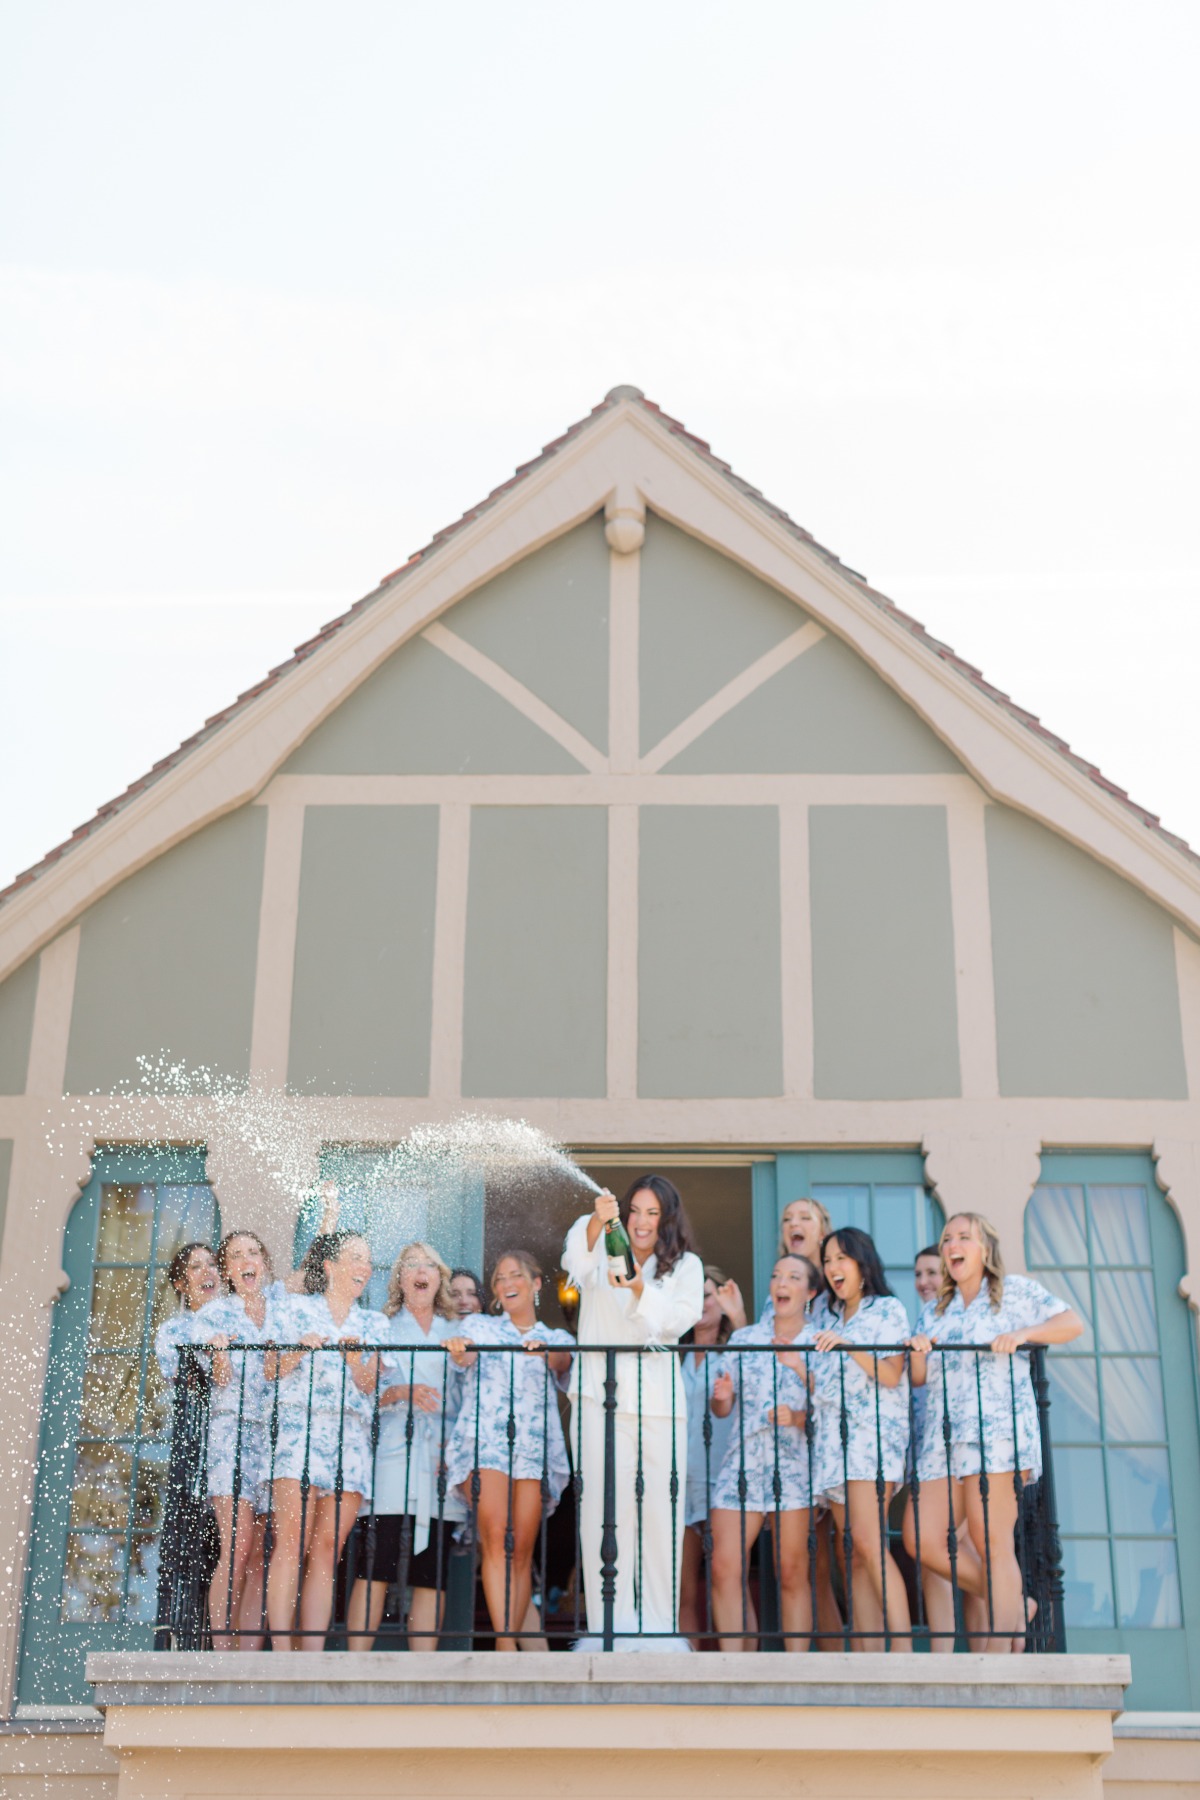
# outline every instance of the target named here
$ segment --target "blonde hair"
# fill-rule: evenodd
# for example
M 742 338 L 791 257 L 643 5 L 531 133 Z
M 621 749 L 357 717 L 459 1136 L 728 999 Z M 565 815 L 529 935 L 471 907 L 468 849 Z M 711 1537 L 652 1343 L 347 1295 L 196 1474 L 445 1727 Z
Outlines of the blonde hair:
M 519 1248 L 503 1250 L 496 1258 L 489 1279 L 489 1290 L 492 1296 L 492 1307 L 494 1312 L 501 1313 L 503 1308 L 495 1292 L 498 1269 L 505 1260 L 514 1260 L 523 1268 L 532 1283 L 543 1280 L 543 1270 L 534 1255 L 528 1250 Z
M 942 1260 L 942 1273 L 935 1309 L 936 1316 L 943 1315 L 957 1289 L 948 1267 L 942 1247 L 946 1233 L 953 1222 L 958 1219 L 966 1220 L 972 1226 L 974 1233 L 984 1252 L 984 1277 L 988 1286 L 990 1306 L 993 1311 L 1000 1309 L 1003 1292 L 1005 1273 L 999 1237 L 995 1228 L 985 1216 L 975 1212 L 959 1211 L 946 1220 L 938 1240 L 938 1250 Z
M 439 1272 L 439 1286 L 433 1302 L 435 1313 L 446 1319 L 455 1317 L 450 1286 L 451 1270 L 434 1247 L 425 1241 L 413 1241 L 402 1248 L 390 1271 L 387 1298 L 382 1309 L 387 1317 L 395 1316 L 405 1305 L 401 1274 L 402 1263 L 411 1253 L 418 1252 L 435 1264 Z
M 798 1196 L 788 1203 L 783 1210 L 780 1220 L 780 1231 L 777 1257 L 784 1255 L 793 1255 L 787 1244 L 784 1232 L 784 1219 L 792 1206 L 803 1205 L 810 1207 L 816 1215 L 820 1229 L 819 1237 L 822 1244 L 832 1231 L 831 1216 L 823 1204 L 810 1196 Z

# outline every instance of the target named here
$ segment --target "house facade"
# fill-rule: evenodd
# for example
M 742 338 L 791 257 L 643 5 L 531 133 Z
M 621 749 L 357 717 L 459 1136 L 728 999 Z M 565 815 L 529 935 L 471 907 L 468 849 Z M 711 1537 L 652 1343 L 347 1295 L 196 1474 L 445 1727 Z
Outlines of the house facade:
M 0 1265 L 8 1508 L 0 1526 L 12 1586 L 0 1636 L 0 1696 L 10 1777 L 115 1792 L 96 1734 L 84 1656 L 149 1648 L 165 1448 L 146 1346 L 165 1303 L 162 1265 L 179 1241 L 250 1223 L 290 1258 L 296 1196 L 334 1172 L 351 1207 L 375 1157 L 418 1127 L 480 1114 L 531 1121 L 611 1185 L 643 1164 L 672 1172 L 692 1204 L 704 1249 L 762 1297 L 785 1204 L 815 1191 L 838 1217 L 871 1228 L 902 1296 L 915 1253 L 955 1209 L 984 1211 L 1000 1229 L 1008 1267 L 1033 1271 L 1086 1318 L 1086 1337 L 1050 1362 L 1068 1642 L 1072 1653 L 1133 1659 L 1108 1792 L 1182 1792 L 1200 1753 L 1200 1463 L 1194 1261 L 1200 1241 L 1200 859 L 631 388 L 621 389 L 0 897 Z M 481 1185 L 431 1185 L 404 1224 L 475 1267 L 516 1224 L 551 1254 L 569 1195 L 538 1216 Z

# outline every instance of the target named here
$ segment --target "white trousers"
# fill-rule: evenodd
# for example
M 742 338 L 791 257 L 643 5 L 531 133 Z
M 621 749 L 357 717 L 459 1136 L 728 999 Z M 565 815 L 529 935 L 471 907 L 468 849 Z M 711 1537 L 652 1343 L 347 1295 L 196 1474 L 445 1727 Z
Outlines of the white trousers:
M 641 1433 L 641 1466 L 644 1486 L 640 1536 L 635 1484 L 638 1464 L 638 1423 L 636 1415 L 618 1410 L 615 1416 L 617 1553 L 614 1618 L 615 1631 L 676 1633 L 683 1540 L 687 1465 L 687 1415 L 643 1417 Z M 601 1580 L 604 1473 L 604 1408 L 599 1402 L 582 1397 L 580 1429 L 583 1485 L 581 1500 L 580 1534 L 588 1628 L 593 1637 L 603 1631 Z M 672 1434 L 677 1485 L 675 1508 L 671 1505 Z

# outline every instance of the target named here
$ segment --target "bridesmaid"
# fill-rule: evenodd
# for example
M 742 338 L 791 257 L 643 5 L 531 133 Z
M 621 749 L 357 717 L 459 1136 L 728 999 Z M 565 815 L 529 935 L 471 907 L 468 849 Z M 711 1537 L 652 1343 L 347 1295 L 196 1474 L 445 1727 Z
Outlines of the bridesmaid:
M 912 1383 L 926 1388 L 922 1441 L 916 1461 L 920 1484 L 922 1564 L 949 1578 L 951 1572 L 947 1540 L 952 1518 L 958 1538 L 957 1580 L 965 1592 L 991 1607 L 990 1630 L 971 1639 L 973 1649 L 1000 1654 L 1023 1648 L 1031 1613 L 1014 1547 L 1018 1502 L 1014 1474 L 1023 1485 L 1041 1474 L 1040 1435 L 1028 1357 L 1018 1354 L 1024 1346 L 1066 1344 L 1083 1334 L 1083 1320 L 1060 1299 L 1030 1277 L 1006 1274 L 996 1229 L 979 1213 L 960 1213 L 948 1219 L 941 1236 L 942 1277 L 937 1297 L 923 1307 L 912 1342 Z M 991 1355 L 943 1354 L 954 1344 L 990 1344 Z M 911 1548 L 915 1540 L 910 1503 L 904 1538 Z M 948 1408 L 951 1443 L 948 1462 L 942 1426 Z M 984 1467 L 988 1476 L 986 1506 L 980 1484 Z M 984 1560 L 990 1552 L 990 1579 Z
M 554 1385 L 567 1389 L 574 1340 L 566 1331 L 548 1327 L 537 1318 L 542 1282 L 541 1268 L 528 1251 L 507 1250 L 497 1261 L 490 1286 L 501 1316 L 472 1315 L 461 1322 L 459 1335 L 449 1337 L 445 1347 L 457 1366 L 468 1371 L 461 1409 L 447 1449 L 447 1476 L 473 1505 L 474 1479 L 478 1474 L 478 1529 L 482 1561 L 481 1578 L 499 1650 L 516 1650 L 527 1627 L 532 1588 L 532 1558 L 543 1516 L 543 1480 L 546 1484 L 545 1511 L 553 1511 L 569 1479 L 570 1470 Z M 510 1346 L 514 1354 L 487 1354 L 487 1346 Z

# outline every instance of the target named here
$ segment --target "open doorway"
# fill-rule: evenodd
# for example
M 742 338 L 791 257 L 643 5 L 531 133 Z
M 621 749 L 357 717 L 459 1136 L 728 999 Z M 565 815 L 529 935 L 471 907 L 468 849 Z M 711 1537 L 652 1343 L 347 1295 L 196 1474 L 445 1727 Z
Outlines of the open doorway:
M 739 1284 L 750 1318 L 754 1308 L 751 1160 L 716 1154 L 709 1158 L 700 1153 L 660 1153 L 609 1149 L 577 1152 L 575 1159 L 592 1179 L 621 1197 L 637 1177 L 654 1172 L 672 1180 L 682 1195 L 702 1261 L 718 1265 Z M 592 1206 L 591 1192 L 560 1179 L 550 1177 L 528 1192 L 488 1188 L 485 1221 L 485 1279 L 498 1258 L 507 1248 L 528 1248 L 537 1258 L 545 1274 L 541 1312 L 550 1325 L 564 1323 L 556 1292 L 563 1240 L 573 1220 Z

